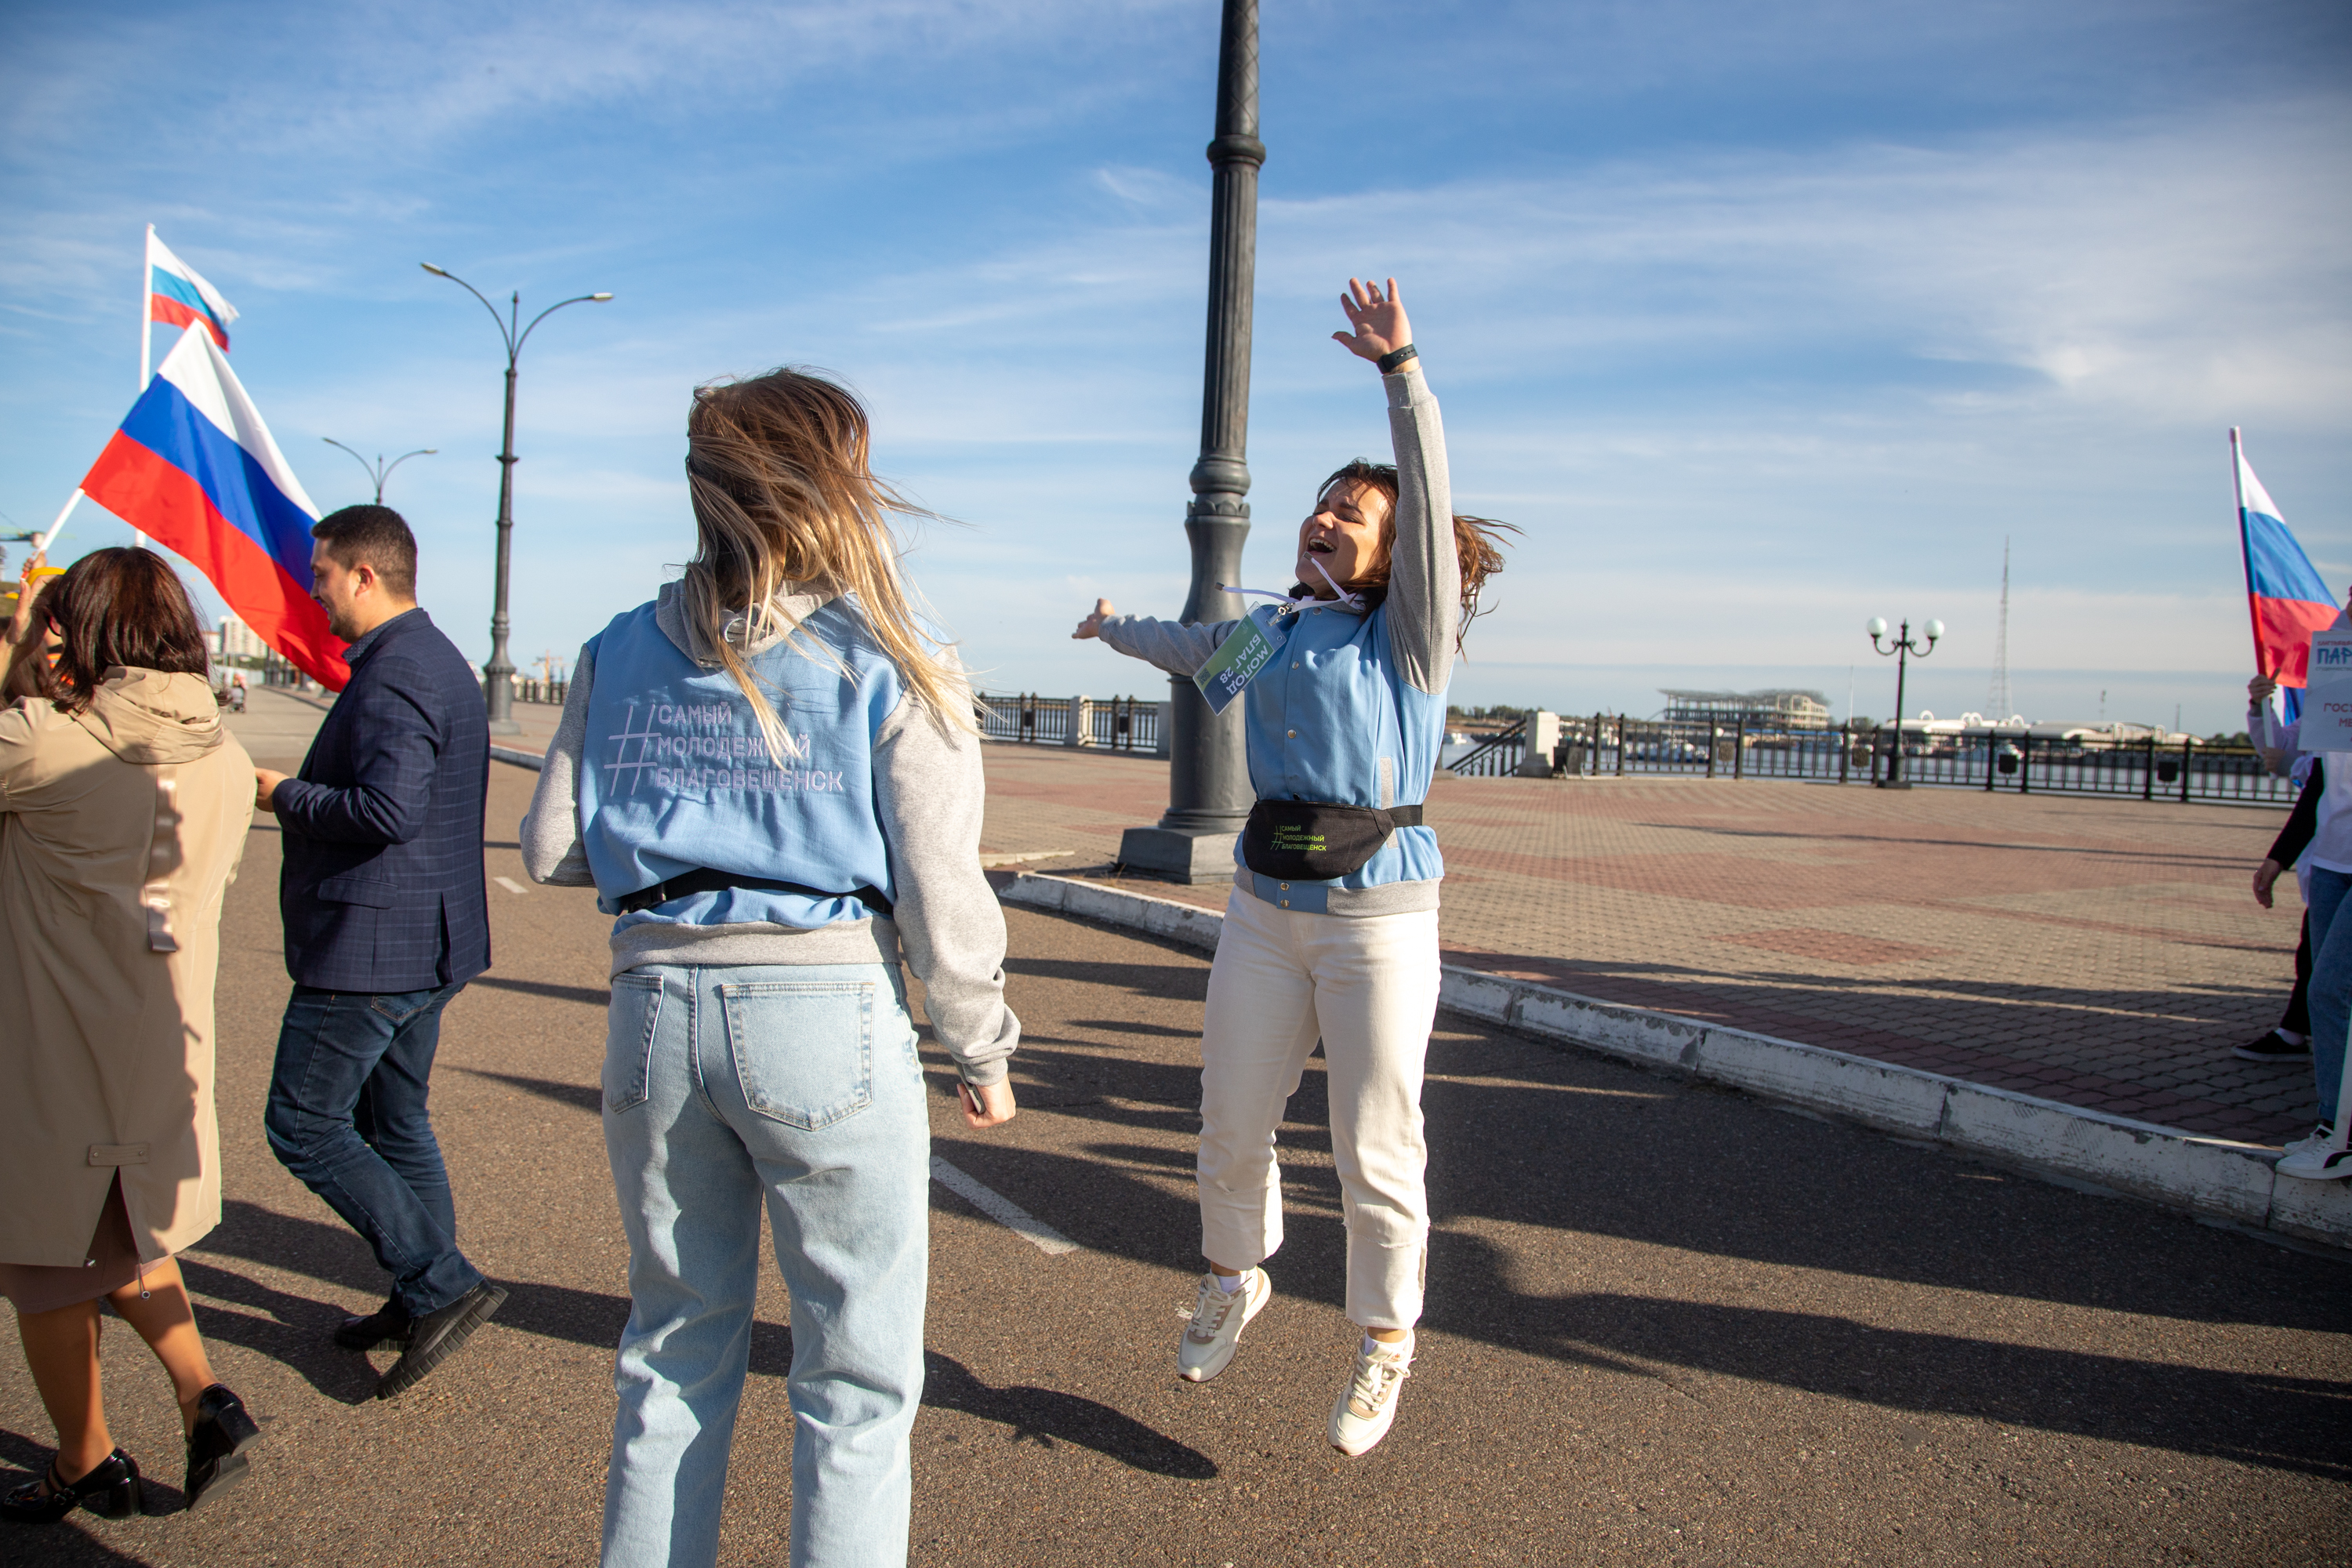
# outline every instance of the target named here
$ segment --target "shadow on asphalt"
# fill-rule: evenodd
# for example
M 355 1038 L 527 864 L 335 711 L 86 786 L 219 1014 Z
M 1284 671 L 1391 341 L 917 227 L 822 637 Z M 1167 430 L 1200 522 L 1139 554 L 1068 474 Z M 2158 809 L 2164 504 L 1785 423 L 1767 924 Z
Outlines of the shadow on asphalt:
M 572 1109 L 585 1111 L 601 1117 L 603 1109 L 603 1091 L 598 1086 L 566 1083 L 544 1079 L 469 1068 L 457 1067 L 442 1070 L 457 1070 L 478 1078 L 487 1079 Z
M 610 1005 L 609 988 L 576 986 L 552 983 L 517 979 L 491 974 L 483 974 L 474 978 L 468 985 L 511 992 L 553 1000 L 581 1003 L 602 1009 Z
M 372 1309 L 383 1290 L 383 1276 L 362 1242 L 339 1225 L 284 1215 L 234 1199 L 224 1205 L 223 1223 L 201 1243 L 202 1253 L 236 1258 L 313 1279 L 346 1295 L 331 1302 L 284 1291 L 185 1253 L 180 1261 L 191 1289 L 208 1300 L 198 1307 L 200 1330 L 206 1337 L 242 1346 L 289 1366 L 329 1399 L 353 1405 L 373 1397 L 378 1374 L 364 1355 L 336 1347 L 329 1336 L 346 1311 Z M 1219 1472 L 1207 1457 L 1109 1406 L 1078 1395 L 1028 1386 L 991 1388 L 953 1358 L 930 1352 L 924 1403 L 1007 1426 L 1009 1441 L 1083 1447 L 1135 1468 L 1177 1479 L 1209 1479 Z M 493 1321 L 501 1328 L 608 1350 L 617 1345 L 631 1308 L 627 1298 L 534 1281 L 502 1281 L 510 1294 Z M 782 1381 L 791 1374 L 793 1349 L 789 1327 L 755 1319 L 751 1328 L 748 1371 Z M 0 1439 L 0 1459 L 46 1464 L 48 1449 L 16 1439 L 15 1448 Z M 486 1073 L 535 1092 L 566 1087 Z M 225 1301 L 256 1309 L 256 1313 L 234 1311 L 213 1303 Z M 597 1091 L 588 1089 L 586 1109 L 593 1110 Z
M 1060 1442 L 1087 1448 L 1137 1469 L 1180 1479 L 1212 1479 L 1221 1472 L 1208 1457 L 1099 1402 L 1067 1393 L 1025 1385 L 991 1388 L 953 1358 L 928 1352 L 924 1405 L 954 1410 L 1011 1428 L 1008 1442 L 1032 1441 L 1050 1449 Z
M 1517 1289 L 1507 1256 L 1481 1237 L 1446 1232 L 1471 1219 L 1603 1237 L 1755 1262 L 2182 1321 L 2342 1333 L 2352 1324 L 2346 1291 L 2311 1289 L 2314 1270 L 2352 1286 L 2338 1264 L 2223 1240 L 2181 1217 L 2123 1200 L 2094 1199 L 1946 1153 L 1909 1149 L 1874 1133 L 1796 1116 L 1766 1116 L 1738 1094 L 1501 1035 L 1467 1035 L 1440 1027 L 1423 1100 L 1432 1151 L 1433 1247 L 1429 1326 L 1514 1350 L 1657 1378 L 1680 1388 L 1675 1369 L 1744 1379 L 1910 1412 L 1943 1413 L 2352 1480 L 2341 1431 L 2352 1383 L 2241 1373 L 2069 1349 L 2041 1349 L 1928 1332 L 1881 1331 L 1849 1319 L 1781 1310 L 1769 1297 L 1732 1305 L 1654 1298 L 1633 1289 L 1549 1296 Z M 1108 1136 L 1066 1152 L 1008 1142 L 941 1139 L 941 1153 L 1088 1247 L 1158 1267 L 1196 1268 L 1197 1215 L 1181 1184 L 1190 1157 L 1133 1136 L 1197 1131 L 1198 1061 L 1167 1025 L 1040 1019 L 1108 1040 L 1030 1037 L 1013 1063 L 1023 1101 L 1099 1125 Z M 1321 1072 L 1307 1071 L 1281 1129 L 1288 1235 L 1275 1271 L 1285 1292 L 1340 1309 L 1345 1245 Z M 1007 961 L 1016 973 L 1180 1001 L 1203 995 L 1206 969 L 1187 952 L 1183 963 L 1108 965 L 1033 957 Z

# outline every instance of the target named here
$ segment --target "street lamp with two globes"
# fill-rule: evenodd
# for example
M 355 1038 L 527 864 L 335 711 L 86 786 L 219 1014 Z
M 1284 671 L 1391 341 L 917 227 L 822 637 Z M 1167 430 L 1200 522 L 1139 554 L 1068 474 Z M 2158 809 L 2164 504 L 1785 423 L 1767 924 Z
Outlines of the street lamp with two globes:
M 1890 646 L 1880 647 L 1881 639 L 1886 637 L 1888 628 L 1884 617 L 1872 617 L 1865 628 L 1877 653 L 1898 658 L 1898 681 L 1895 718 L 1895 735 L 1886 778 L 1878 782 L 1878 788 L 1908 789 L 1910 784 L 1900 775 L 1903 753 L 1902 721 L 1908 657 L 1927 657 L 1946 630 L 1942 621 L 1929 618 L 1923 626 L 1924 644 L 1912 638 L 1907 619 L 1902 622 L 1899 631 Z

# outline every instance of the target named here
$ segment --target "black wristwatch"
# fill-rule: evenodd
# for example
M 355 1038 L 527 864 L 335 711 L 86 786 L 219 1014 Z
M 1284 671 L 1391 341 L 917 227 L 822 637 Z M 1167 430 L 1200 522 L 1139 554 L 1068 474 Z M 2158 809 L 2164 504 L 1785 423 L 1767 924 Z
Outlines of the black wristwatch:
M 1417 350 L 1413 344 L 1408 343 L 1379 358 L 1376 363 L 1379 370 L 1383 374 L 1395 374 L 1407 363 L 1418 358 Z

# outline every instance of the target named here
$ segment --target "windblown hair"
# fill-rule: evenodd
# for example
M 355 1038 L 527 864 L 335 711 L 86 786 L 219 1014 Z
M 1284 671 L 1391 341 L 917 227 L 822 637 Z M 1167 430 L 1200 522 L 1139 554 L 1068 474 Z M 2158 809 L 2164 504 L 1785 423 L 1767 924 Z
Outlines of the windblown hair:
M 1452 518 L 1461 576 L 1461 616 L 1456 642 L 1457 650 L 1472 622 L 1482 613 L 1478 600 L 1487 579 L 1504 569 L 1501 532 L 1518 533 L 1517 526 L 1490 519 L 1457 514 Z M 1390 503 L 1373 561 L 1367 570 L 1342 586 L 1350 590 L 1387 586 L 1396 532 L 1400 489 L 1398 471 L 1393 465 L 1376 463 L 1359 458 L 1336 469 L 1318 488 L 1316 498 L 1318 504 L 1338 486 L 1352 482 L 1381 492 Z
M 855 394 L 817 375 L 784 367 L 757 377 L 698 387 L 688 416 L 687 468 L 698 526 L 698 552 L 684 570 L 683 608 L 751 703 L 773 758 L 786 756 L 782 722 L 741 650 L 795 629 L 775 601 L 796 587 L 854 595 L 866 627 L 937 722 L 971 729 L 974 723 L 961 679 L 930 649 L 900 575 L 890 516 L 929 517 L 870 471 L 870 416 Z M 733 639 L 726 634 L 740 615 L 742 623 Z
M 53 700 L 57 710 L 72 715 L 87 710 L 111 669 L 122 668 L 205 676 L 209 662 L 205 636 L 184 584 L 161 556 L 142 549 L 115 547 L 96 551 L 79 559 L 45 590 L 37 608 L 63 637 L 56 668 L 58 689 Z

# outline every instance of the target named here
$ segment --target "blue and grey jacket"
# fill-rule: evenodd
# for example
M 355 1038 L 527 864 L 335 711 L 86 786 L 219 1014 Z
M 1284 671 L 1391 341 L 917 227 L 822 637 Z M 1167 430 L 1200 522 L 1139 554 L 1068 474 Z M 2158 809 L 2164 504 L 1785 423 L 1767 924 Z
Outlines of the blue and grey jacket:
M 1286 639 L 1244 693 L 1248 769 L 1257 798 L 1384 807 L 1424 801 L 1444 740 L 1446 695 L 1459 621 L 1461 584 L 1440 411 L 1416 361 L 1384 379 L 1400 489 L 1389 592 L 1368 614 L 1341 601 L 1252 611 L 1261 626 L 1278 621 Z M 1237 863 L 1236 885 L 1281 908 L 1360 917 L 1435 909 L 1444 868 L 1433 828 L 1405 826 L 1358 871 L 1330 881 L 1280 883 Z M 1238 623 L 1192 626 L 1125 616 L 1104 622 L 1099 636 L 1115 649 L 1188 678 L 1208 660 Z
M 782 601 L 793 634 L 740 649 L 784 722 L 784 755 L 772 757 L 748 700 L 683 614 L 674 584 L 655 602 L 621 615 L 581 650 L 563 717 L 520 833 L 526 868 L 540 882 L 594 886 L 608 914 L 629 894 L 699 868 L 821 889 L 819 894 L 734 889 L 689 894 L 617 919 L 612 936 L 614 974 L 639 965 L 786 965 L 907 962 L 922 982 L 934 1030 L 968 1082 L 1001 1080 L 1020 1028 L 1003 999 L 1003 916 L 978 863 L 984 787 L 978 738 L 934 717 L 905 684 L 850 599 L 809 594 Z M 853 896 L 861 886 L 879 890 L 894 910 L 883 919 Z

